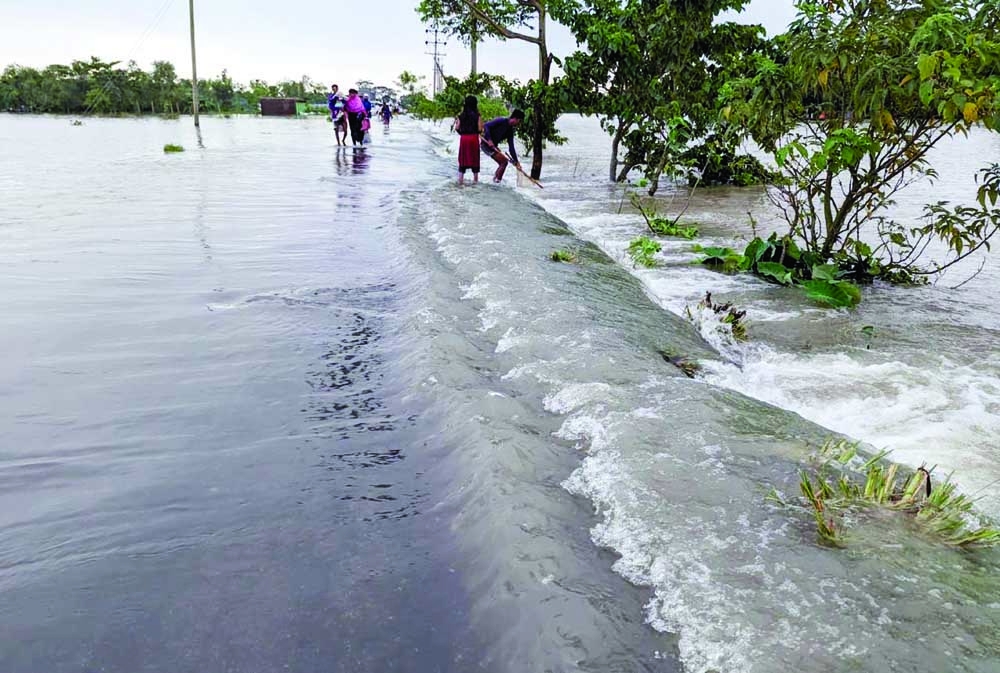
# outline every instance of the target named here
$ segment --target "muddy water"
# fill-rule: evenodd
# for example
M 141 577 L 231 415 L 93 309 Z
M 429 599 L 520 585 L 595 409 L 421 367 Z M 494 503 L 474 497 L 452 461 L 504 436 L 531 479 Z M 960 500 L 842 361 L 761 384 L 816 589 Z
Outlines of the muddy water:
M 363 152 L 335 150 L 329 126 L 318 120 L 207 119 L 202 150 L 182 122 L 89 120 L 79 128 L 60 118 L 0 117 L 1 169 L 0 236 L 6 253 L 2 280 L 0 500 L 0 671 L 636 671 L 995 671 L 1000 651 L 999 558 L 944 549 L 887 519 L 859 527 L 846 553 L 817 547 L 811 521 L 764 501 L 769 487 L 792 493 L 807 449 L 837 428 L 725 378 L 768 368 L 765 358 L 846 358 L 870 369 L 891 352 L 889 322 L 879 323 L 871 350 L 855 335 L 855 315 L 819 312 L 754 281 L 719 277 L 678 262 L 646 276 L 621 263 L 621 244 L 637 228 L 601 183 L 587 126 L 569 127 L 571 144 L 552 155 L 542 207 L 510 188 L 453 186 L 453 139 L 403 120 Z M 754 305 L 754 351 L 734 348 L 707 322 L 689 323 L 682 309 L 706 284 Z M 732 200 L 760 203 L 760 194 L 714 192 L 698 209 L 723 241 Z M 980 318 L 948 318 L 912 300 L 953 334 L 952 350 L 967 358 Z M 663 352 L 680 352 L 705 364 L 706 375 L 693 381 L 663 359 Z M 580 263 L 556 265 L 547 258 L 555 247 L 573 250 Z M 855 390 L 845 383 L 829 399 L 849 405 Z M 166 141 L 189 147 L 182 155 L 163 156 Z M 899 303 L 896 321 L 920 320 Z M 689 254 L 679 247 L 664 256 L 682 263 Z M 772 387 L 805 401 L 780 379 Z M 943 411 L 956 405 L 944 391 Z

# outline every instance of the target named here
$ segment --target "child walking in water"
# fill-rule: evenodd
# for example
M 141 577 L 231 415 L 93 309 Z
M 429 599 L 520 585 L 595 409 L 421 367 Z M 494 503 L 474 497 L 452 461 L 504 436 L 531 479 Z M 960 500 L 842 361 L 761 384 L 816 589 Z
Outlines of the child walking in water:
M 478 99 L 474 96 L 470 95 L 465 98 L 463 109 L 454 122 L 454 130 L 460 134 L 460 141 L 458 157 L 459 169 L 458 184 L 464 184 L 465 170 L 472 170 L 474 183 L 478 183 L 480 168 L 480 159 L 479 140 L 484 128 L 483 122 L 478 109 Z
M 336 139 L 338 145 L 346 145 L 347 131 L 347 121 L 344 109 L 344 100 L 339 93 L 339 88 L 336 83 L 331 86 L 331 92 L 327 94 L 328 103 L 328 107 L 334 127 Z M 343 134 L 343 140 L 340 138 Z

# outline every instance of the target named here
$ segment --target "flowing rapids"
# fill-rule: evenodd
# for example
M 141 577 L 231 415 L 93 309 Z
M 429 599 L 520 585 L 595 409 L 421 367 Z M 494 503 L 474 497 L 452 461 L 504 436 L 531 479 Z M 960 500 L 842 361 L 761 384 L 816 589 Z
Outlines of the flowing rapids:
M 996 447 L 997 361 L 992 345 L 1000 314 L 982 295 L 997 281 L 993 260 L 962 290 L 875 288 L 856 313 L 819 311 L 788 291 L 691 267 L 687 243 L 665 246 L 665 267 L 639 273 L 623 260 L 624 247 L 642 228 L 634 215 L 617 213 L 620 194 L 602 182 L 608 142 L 587 120 L 565 119 L 570 142 L 547 159 L 544 192 L 453 185 L 454 136 L 403 119 L 359 152 L 334 149 L 331 127 L 317 120 L 205 119 L 203 150 L 182 121 L 94 120 L 74 128 L 63 117 L 0 117 L 1 236 L 6 254 L 0 305 L 4 312 L 0 465 L 0 670 L 11 673 L 102 671 L 690 671 L 996 671 L 1000 655 L 1000 556 L 949 550 L 886 517 L 858 526 L 846 551 L 819 548 L 810 519 L 764 501 L 768 488 L 794 495 L 802 459 L 834 430 L 894 450 L 900 461 L 938 463 L 971 492 L 1000 477 Z M 759 190 L 705 190 L 692 207 L 710 241 L 739 236 L 748 208 L 767 221 Z M 685 315 L 705 290 L 746 307 L 752 316 L 750 344 L 734 344 L 710 319 Z M 663 359 L 677 352 L 704 365 L 694 380 Z M 574 251 L 575 265 L 549 261 L 556 248 Z M 165 157 L 162 144 L 181 141 L 188 152 Z M 1000 512 L 987 487 L 983 510 Z

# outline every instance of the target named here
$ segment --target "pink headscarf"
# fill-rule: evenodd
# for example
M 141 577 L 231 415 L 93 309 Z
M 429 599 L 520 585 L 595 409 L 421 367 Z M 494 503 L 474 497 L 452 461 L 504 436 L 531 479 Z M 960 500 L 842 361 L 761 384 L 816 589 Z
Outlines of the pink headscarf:
M 362 99 L 356 94 L 351 94 L 347 99 L 345 105 L 346 111 L 352 113 L 365 113 L 365 108 Z

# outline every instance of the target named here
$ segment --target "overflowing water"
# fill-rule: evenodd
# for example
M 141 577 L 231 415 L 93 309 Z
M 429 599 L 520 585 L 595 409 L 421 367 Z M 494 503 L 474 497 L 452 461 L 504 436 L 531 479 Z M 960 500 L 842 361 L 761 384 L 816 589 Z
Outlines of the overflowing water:
M 544 192 L 453 184 L 454 137 L 402 119 L 364 151 L 336 149 L 329 126 L 318 120 L 205 119 L 203 149 L 185 122 L 68 119 L 0 117 L 0 243 L 3 247 L 0 484 L 0 671 L 654 671 L 1000 671 L 1000 559 L 994 552 L 956 552 L 888 519 L 859 524 L 846 551 L 819 547 L 810 519 L 764 500 L 770 487 L 793 496 L 804 456 L 834 430 L 892 450 L 900 461 L 938 463 L 996 514 L 998 369 L 993 341 L 1000 314 L 987 299 L 1000 271 L 991 257 L 980 275 L 958 290 L 873 288 L 855 313 L 819 310 L 788 290 L 691 266 L 690 243 L 667 243 L 659 269 L 634 270 L 622 254 L 642 220 L 618 209 L 622 193 L 604 183 L 608 141 L 589 120 L 564 119 L 571 143 L 548 154 Z M 747 209 L 768 227 L 768 205 L 759 189 L 698 191 L 691 210 L 708 243 L 745 236 Z M 734 344 L 712 319 L 686 316 L 705 291 L 749 309 L 750 343 Z M 940 184 L 949 198 L 966 198 L 968 168 L 959 161 Z M 663 357 L 672 352 L 702 364 L 702 374 L 691 380 Z M 576 253 L 574 265 L 548 260 L 557 247 Z M 984 136 L 975 151 L 1000 154 L 996 142 Z M 189 151 L 164 156 L 165 142 L 181 142 Z M 944 148 L 941 167 L 967 150 Z

